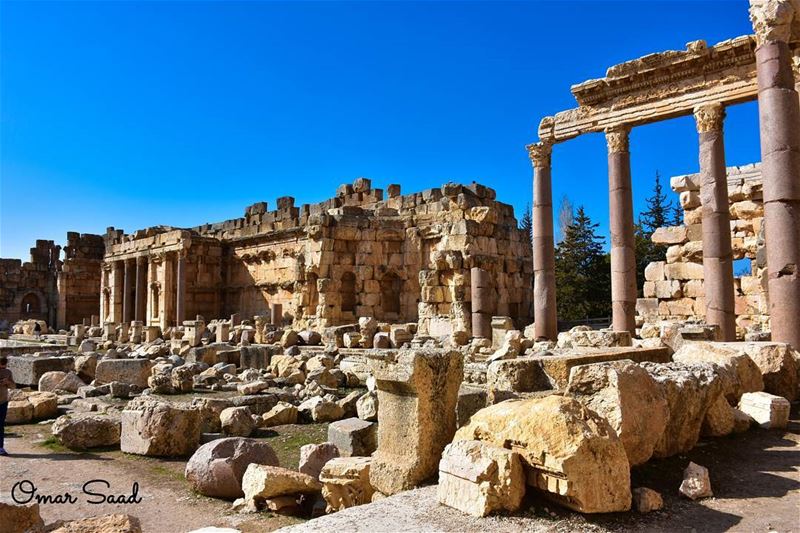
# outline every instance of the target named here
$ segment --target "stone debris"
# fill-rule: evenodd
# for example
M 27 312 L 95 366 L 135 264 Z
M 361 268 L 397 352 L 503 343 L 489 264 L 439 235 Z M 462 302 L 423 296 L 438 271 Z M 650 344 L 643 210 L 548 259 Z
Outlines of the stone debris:
M 663 508 L 663 500 L 661 494 L 654 490 L 644 487 L 637 487 L 632 490 L 633 508 L 640 513 L 647 513 L 660 510 Z
M 318 444 L 310 444 L 304 445 L 300 448 L 299 471 L 303 473 L 318 479 L 323 468 L 329 461 L 340 456 L 340 452 L 336 445 L 329 442 Z
M 455 441 L 445 448 L 439 466 L 439 480 L 437 496 L 439 502 L 477 517 L 482 517 L 499 510 L 516 511 L 520 506 L 525 493 L 525 476 L 519 454 L 509 450 L 478 441 Z
M 791 405 L 784 397 L 778 396 L 764 392 L 755 392 L 742 395 L 739 405 L 739 410 L 745 414 L 761 427 L 767 429 L 779 429 L 786 428 L 788 424 Z
M 569 508 L 586 513 L 629 511 L 631 503 L 630 480 L 630 467 L 622 441 L 606 420 L 573 398 L 555 395 L 525 400 L 511 400 L 487 407 L 475 414 L 467 425 L 457 431 L 453 441 L 480 440 L 495 446 L 504 447 L 509 443 L 514 443 L 514 450 L 519 453 L 526 472 L 527 484 L 539 490 L 548 497 Z
M 255 428 L 256 424 L 252 416 L 250 409 L 246 406 L 240 407 L 230 407 L 222 410 L 220 414 L 220 423 L 222 431 L 226 436 L 245 437 L 249 437 Z
M 309 475 L 279 467 L 254 464 L 250 464 L 245 471 L 242 481 L 242 488 L 245 502 L 254 502 L 257 508 L 263 507 L 265 500 L 285 496 L 293 496 L 303 494 L 315 494 L 321 491 L 322 486 L 318 480 Z
M 189 456 L 197 449 L 200 438 L 201 422 L 199 410 L 177 407 L 155 400 L 144 400 L 139 402 L 131 401 L 121 413 L 121 451 L 128 453 L 153 456 Z
M 350 507 L 366 504 L 372 501 L 374 490 L 371 484 L 369 475 L 372 458 L 368 457 L 343 457 L 330 459 L 322 468 L 319 479 L 322 484 L 322 495 L 326 503 L 326 512 L 330 513 L 340 511 Z
M 38 503 L 25 504 L 25 505 L 12 502 L 10 498 L 0 500 L 0 524 L 2 524 L 4 533 L 24 533 L 40 531 L 44 529 L 44 522 L 41 517 Z
M 187 463 L 184 476 L 195 491 L 206 496 L 232 500 L 243 496 L 242 481 L 246 469 L 252 464 L 260 465 L 279 466 L 278 458 L 269 444 L 253 439 L 237 437 L 229 437 L 215 440 L 200 446 Z
M 9 396 L 8 409 L 6 423 L 10 425 L 17 424 L 25 424 L 33 421 L 50 419 L 57 417 L 58 407 L 58 397 L 55 393 L 49 392 L 28 391 L 18 390 L 11 390 Z
M 262 420 L 261 427 L 267 428 L 280 425 L 293 424 L 297 423 L 298 419 L 298 408 L 291 404 L 286 402 L 279 402 L 266 413 L 262 414 Z
M 623 443 L 629 461 L 632 466 L 642 464 L 651 458 L 656 445 L 665 431 L 670 414 L 664 392 L 643 367 L 625 360 L 614 362 L 575 366 L 570 370 L 570 379 L 566 392 L 597 413 L 606 418 Z
M 83 450 L 100 447 L 119 447 L 121 435 L 121 422 L 118 416 L 87 414 L 80 415 L 67 415 L 59 417 L 52 425 L 52 433 L 63 446 L 75 450 Z
M 708 469 L 691 461 L 684 471 L 683 480 L 680 486 L 679 490 L 681 494 L 693 500 L 712 497 L 713 495 Z
M 66 522 L 61 522 L 57 528 L 50 530 L 51 533 L 142 533 L 142 529 L 139 521 L 136 517 L 126 514 L 110 514 L 80 519 Z
M 764 383 L 760 368 L 746 352 L 741 343 L 693 342 L 687 342 L 682 345 L 680 349 L 673 354 L 673 361 L 684 363 L 709 363 L 713 364 L 723 383 L 723 393 L 730 402 L 737 403 L 742 394 L 749 392 L 756 392 L 764 389 Z

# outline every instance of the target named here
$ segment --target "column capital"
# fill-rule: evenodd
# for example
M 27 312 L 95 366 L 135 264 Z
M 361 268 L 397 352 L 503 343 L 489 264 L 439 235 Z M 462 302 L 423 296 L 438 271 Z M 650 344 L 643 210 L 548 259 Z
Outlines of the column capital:
M 526 146 L 527 151 L 532 163 L 535 168 L 550 167 L 551 163 L 552 143 L 548 142 L 536 142 L 538 143 L 533 143 Z
M 788 42 L 792 32 L 792 22 L 797 15 L 796 10 L 791 0 L 750 0 L 749 13 L 758 44 L 763 44 L 767 42 Z
M 717 132 L 721 132 L 723 128 L 723 122 L 726 115 L 725 106 L 720 103 L 710 103 L 696 106 L 693 110 L 698 133 Z
M 605 134 L 609 153 L 614 153 L 629 152 L 629 141 L 630 127 L 626 126 L 616 126 L 605 129 Z

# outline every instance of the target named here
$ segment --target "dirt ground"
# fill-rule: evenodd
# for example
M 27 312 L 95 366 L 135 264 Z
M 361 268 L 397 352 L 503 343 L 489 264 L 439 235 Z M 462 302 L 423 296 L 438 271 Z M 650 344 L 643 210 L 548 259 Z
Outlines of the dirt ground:
M 666 504 L 664 510 L 646 515 L 632 513 L 589 516 L 572 513 L 531 495 L 524 511 L 512 517 L 472 518 L 435 503 L 433 487 L 385 500 L 383 504 L 351 509 L 299 526 L 303 531 L 495 531 L 693 531 L 800 532 L 800 418 L 796 404 L 788 431 L 752 430 L 745 434 L 703 441 L 689 454 L 651 462 L 632 471 L 633 486 L 646 486 L 661 492 Z M 116 451 L 81 453 L 68 451 L 49 441 L 49 425 L 12 426 L 6 447 L 13 456 L 0 459 L 0 492 L 5 498 L 14 484 L 27 479 L 35 483 L 38 493 L 55 495 L 70 492 L 80 496 L 77 504 L 44 504 L 41 511 L 46 522 L 124 511 L 138 517 L 147 533 L 181 533 L 205 526 L 234 527 L 248 533 L 302 524 L 302 520 L 266 514 L 242 516 L 229 511 L 230 503 L 193 494 L 183 478 L 184 460 L 162 460 L 129 455 Z M 325 425 L 279 427 L 267 440 L 273 444 L 284 466 L 296 468 L 299 446 L 309 442 L 322 442 L 325 438 Z M 683 469 L 690 460 L 709 468 L 715 497 L 697 503 L 681 498 L 677 492 Z M 93 479 L 107 479 L 112 487 L 102 492 L 130 494 L 132 484 L 138 481 L 141 504 L 88 504 L 81 493 L 82 484 Z

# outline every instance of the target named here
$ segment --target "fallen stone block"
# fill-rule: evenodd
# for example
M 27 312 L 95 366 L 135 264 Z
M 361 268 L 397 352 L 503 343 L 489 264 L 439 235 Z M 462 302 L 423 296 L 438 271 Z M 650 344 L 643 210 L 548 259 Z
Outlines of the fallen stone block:
M 437 490 L 437 498 L 440 503 L 477 517 L 482 517 L 499 510 L 515 511 L 519 509 L 525 493 L 525 476 L 519 454 L 509 450 L 490 445 L 484 442 L 463 440 L 451 443 L 445 448 L 439 466 L 439 482 Z
M 764 392 L 757 392 L 743 394 L 739 405 L 740 410 L 751 418 L 761 427 L 767 429 L 773 429 L 786 428 L 788 424 L 790 409 L 790 404 L 785 397 L 775 395 Z
M 685 342 L 673 356 L 674 362 L 689 363 L 709 363 L 714 364 L 722 381 L 723 393 L 730 402 L 736 403 L 743 393 L 761 391 L 764 387 L 761 371 L 754 361 L 742 348 L 742 343 L 696 342 Z
M 40 515 L 39 504 L 35 503 L 25 505 L 12 502 L 10 498 L 4 498 L 0 503 L 0 524 L 2 524 L 4 533 L 24 533 L 40 531 L 44 531 L 44 522 Z
M 242 488 L 245 500 L 257 501 L 282 496 L 301 494 L 313 494 L 321 491 L 322 486 L 318 480 L 308 475 L 298 472 L 279 467 L 254 464 L 249 464 L 242 479 Z
M 73 357 L 67 356 L 47 356 L 24 355 L 20 356 L 12 356 L 8 357 L 8 368 L 13 374 L 15 383 L 19 386 L 27 386 L 36 387 L 41 377 L 46 373 L 52 371 L 70 372 L 73 369 L 74 363 Z
M 115 447 L 120 444 L 121 424 L 119 417 L 105 415 L 85 414 L 87 415 L 67 415 L 59 417 L 53 424 L 52 433 L 62 445 L 74 450 L 83 450 L 100 447 Z
M 261 427 L 267 428 L 280 425 L 293 424 L 297 423 L 298 415 L 298 411 L 296 407 L 289 403 L 281 401 L 266 413 L 262 414 L 262 422 Z
M 320 473 L 327 462 L 340 456 L 338 448 L 332 443 L 326 442 L 319 444 L 309 444 L 305 445 L 300 448 L 300 457 L 298 470 L 302 473 L 309 475 L 319 480 Z
M 223 434 L 235 437 L 249 437 L 256 426 L 249 408 L 245 406 L 241 407 L 230 407 L 223 410 L 220 414 L 220 423 Z
M 453 441 L 481 440 L 498 447 L 504 447 L 513 442 L 515 452 L 519 453 L 526 471 L 527 484 L 543 492 L 545 496 L 569 508 L 586 513 L 627 511 L 631 506 L 630 467 L 622 441 L 606 420 L 573 398 L 555 395 L 525 400 L 509 400 L 486 408 L 473 415 L 468 425 L 457 431 Z
M 369 480 L 369 472 L 372 460 L 370 457 L 348 457 L 346 458 L 334 458 L 327 462 L 321 472 L 319 478 L 322 484 L 322 495 L 325 500 L 327 513 L 337 512 L 347 508 L 370 503 L 374 492 Z
M 137 386 L 143 389 L 148 387 L 148 378 L 150 375 L 152 364 L 148 359 L 102 359 L 97 363 L 95 379 L 97 384 L 103 384 L 115 381 L 126 383 Z
M 362 420 L 358 418 L 350 418 L 331 423 L 328 427 L 328 441 L 336 447 L 342 457 L 359 456 L 370 456 L 377 448 L 377 438 L 378 428 L 375 423 Z
M 176 407 L 164 402 L 147 400 L 131 401 L 121 413 L 121 451 L 128 453 L 152 456 L 188 456 L 196 450 L 199 444 L 201 429 L 201 413 L 195 409 Z

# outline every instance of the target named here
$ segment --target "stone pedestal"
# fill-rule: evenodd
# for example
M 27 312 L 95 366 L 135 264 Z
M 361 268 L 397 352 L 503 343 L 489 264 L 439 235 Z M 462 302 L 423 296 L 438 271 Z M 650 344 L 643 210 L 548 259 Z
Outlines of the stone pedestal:
M 217 325 L 216 332 L 216 342 L 221 343 L 225 343 L 229 341 L 230 335 L 230 325 L 226 322 L 222 322 Z
M 436 474 L 443 449 L 451 440 L 456 428 L 456 406 L 459 387 L 463 377 L 463 356 L 456 351 L 417 350 L 413 349 L 386 356 L 376 356 L 369 361 L 377 384 L 379 409 L 378 416 L 378 448 L 374 455 L 370 475 L 371 484 L 379 492 L 388 495 L 412 488 Z
M 116 323 L 112 322 L 105 322 L 103 325 L 103 335 L 102 337 L 104 341 L 111 340 L 116 340 Z
M 161 330 L 159 326 L 145 326 L 144 329 L 144 341 L 149 343 L 154 341 L 161 336 Z
M 491 277 L 487 271 L 478 267 L 473 267 L 470 272 L 471 276 L 471 290 L 472 336 L 476 338 L 491 338 L 491 318 L 494 307 L 494 294 L 491 285 Z
M 183 340 L 189 343 L 190 346 L 195 347 L 200 345 L 203 333 L 205 332 L 205 322 L 202 320 L 196 320 L 192 321 L 183 321 L 184 331 Z
M 695 107 L 694 113 L 699 134 L 700 196 L 702 212 L 703 262 L 704 283 L 706 306 L 706 319 L 708 323 L 719 327 L 720 341 L 732 341 L 736 339 L 733 266 L 727 180 L 725 161 L 723 131 L 724 107 L 720 103 Z
M 629 130 L 625 128 L 615 128 L 606 131 L 608 150 L 610 228 L 611 237 L 611 281 L 612 303 L 612 328 L 617 331 L 627 331 L 635 335 L 635 312 L 637 289 L 634 229 L 629 144 Z
M 130 328 L 130 341 L 135 344 L 143 342 L 143 338 L 144 328 L 143 322 L 139 321 L 132 321 Z
M 534 168 L 532 226 L 534 281 L 534 330 L 536 340 L 557 340 L 557 320 L 553 222 L 551 180 L 551 158 L 552 144 L 539 142 L 528 146 L 529 155 Z

